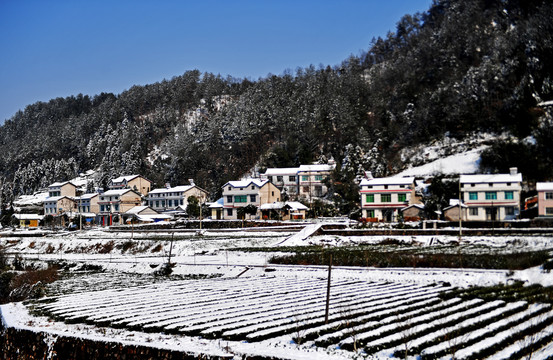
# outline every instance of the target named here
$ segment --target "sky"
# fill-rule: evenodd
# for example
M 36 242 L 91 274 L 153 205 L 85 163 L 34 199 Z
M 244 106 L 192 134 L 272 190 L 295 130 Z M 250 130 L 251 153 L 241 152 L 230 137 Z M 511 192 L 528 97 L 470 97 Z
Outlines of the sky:
M 0 0 L 0 124 L 31 103 L 79 94 L 94 95 L 104 92 L 120 93 L 134 85 L 144 85 L 181 75 L 188 70 L 193 70 L 256 80 L 269 74 L 281 74 L 286 70 L 320 64 L 333 66 L 339 64 L 349 56 L 368 49 L 373 37 L 384 36 L 394 28 L 403 15 L 426 11 L 433 0 L 225 0 L 93 0 Z

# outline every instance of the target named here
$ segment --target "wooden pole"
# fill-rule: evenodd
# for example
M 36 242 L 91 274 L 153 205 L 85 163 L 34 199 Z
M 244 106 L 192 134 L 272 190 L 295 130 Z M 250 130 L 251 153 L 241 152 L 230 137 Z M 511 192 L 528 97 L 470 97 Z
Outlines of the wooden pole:
M 329 255 L 329 263 L 328 272 L 327 291 L 326 301 L 325 316 L 325 324 L 328 324 L 329 309 L 330 293 L 331 277 L 332 257 L 332 252 L 330 252 Z

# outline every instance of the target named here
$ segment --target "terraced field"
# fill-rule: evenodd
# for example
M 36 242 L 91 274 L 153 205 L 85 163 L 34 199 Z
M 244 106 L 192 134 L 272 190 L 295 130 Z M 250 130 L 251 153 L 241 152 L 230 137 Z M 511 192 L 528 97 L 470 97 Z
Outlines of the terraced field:
M 451 296 L 443 296 L 452 289 L 443 285 L 424 285 L 368 281 L 348 278 L 333 279 L 332 283 L 328 324 L 325 320 L 326 278 L 278 276 L 254 276 L 245 278 L 188 280 L 167 282 L 137 287 L 79 293 L 50 298 L 29 305 L 35 312 L 69 323 L 83 323 L 150 332 L 159 332 L 251 343 L 265 341 L 287 343 L 294 341 L 299 348 L 308 349 L 315 347 L 351 352 L 352 357 L 357 353 L 379 357 L 420 357 L 424 359 L 481 359 L 489 357 L 496 359 L 525 358 L 531 355 L 532 359 L 553 359 L 553 312 L 549 304 Z

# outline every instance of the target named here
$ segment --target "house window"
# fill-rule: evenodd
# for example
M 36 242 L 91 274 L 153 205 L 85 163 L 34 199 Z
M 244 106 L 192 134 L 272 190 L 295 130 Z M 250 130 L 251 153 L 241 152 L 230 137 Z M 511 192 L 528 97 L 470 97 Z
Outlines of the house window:
M 511 216 L 515 214 L 515 208 L 513 207 L 505 207 L 505 214 Z
M 277 182 L 282 182 L 283 180 L 283 176 L 277 176 Z
M 233 209 L 227 209 L 227 214 L 228 216 L 232 216 L 233 214 Z
M 255 186 L 252 185 L 251 188 L 251 190 L 255 190 Z
M 493 183 L 489 183 L 489 187 L 493 187 Z
M 406 202 L 406 194 L 398 194 L 398 202 Z
M 321 181 L 323 180 L 323 176 L 321 175 L 315 175 L 315 181 Z
M 160 200 L 156 200 L 156 205 L 154 206 L 159 207 L 160 206 L 159 201 Z
M 250 202 L 256 202 L 256 195 L 250 195 Z
M 292 182 L 296 182 L 296 176 L 289 176 L 289 181 Z
M 374 203 L 374 194 L 366 194 L 366 202 L 369 203 Z
M 303 186 L 302 189 L 303 193 L 309 193 L 309 187 L 307 186 Z
M 180 199 L 180 205 L 182 206 L 184 203 L 183 199 Z
M 479 214 L 478 208 L 474 207 L 475 208 L 470 208 L 469 210 L 469 214 L 472 216 L 478 216 Z
M 545 210 L 545 214 L 548 215 L 553 215 L 553 207 L 546 207 Z
M 472 182 L 471 187 L 475 187 L 475 184 L 473 183 Z
M 469 192 L 469 200 L 478 200 L 478 193 L 476 192 Z
M 232 203 L 232 196 L 227 196 L 227 203 Z
M 514 199 L 514 195 L 513 191 L 505 191 L 505 199 L 508 200 L 512 200 Z
M 120 205 L 116 204 L 114 206 L 114 211 L 118 212 L 119 210 L 119 206 Z
M 374 218 L 375 216 L 375 211 L 373 210 L 367 210 L 367 217 L 370 218 Z
M 309 181 L 309 176 L 303 175 L 302 177 L 302 181 Z
M 267 178 L 270 182 L 274 181 L 272 179 L 272 176 L 268 176 Z
M 546 192 L 545 195 L 545 199 L 548 200 L 553 200 L 553 192 Z
M 274 196 L 274 191 L 272 191 L 271 194 L 271 196 Z
M 388 189 L 388 185 L 384 185 L 384 189 Z
M 391 194 L 381 194 L 381 202 L 383 203 L 387 203 L 391 202 Z
M 237 203 L 246 203 L 247 201 L 247 195 L 237 195 L 235 196 L 234 197 L 234 202 Z
M 100 205 L 100 211 L 103 212 L 105 211 L 105 209 L 104 205 Z
M 495 192 L 486 192 L 485 195 L 485 199 L 488 200 L 497 200 L 497 193 Z
M 168 200 L 168 207 L 172 207 L 172 200 Z
M 508 186 L 511 186 L 511 183 L 509 182 L 505 184 Z
M 228 191 L 231 191 L 232 189 L 230 185 L 228 188 Z

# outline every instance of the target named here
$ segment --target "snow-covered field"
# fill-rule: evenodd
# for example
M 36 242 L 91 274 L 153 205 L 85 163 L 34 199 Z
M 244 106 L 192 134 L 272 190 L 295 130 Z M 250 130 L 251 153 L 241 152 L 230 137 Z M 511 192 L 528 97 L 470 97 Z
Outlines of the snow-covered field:
M 325 359 L 388 358 L 408 352 L 408 358 L 506 358 L 542 341 L 537 349 L 532 348 L 532 359 L 548 359 L 553 353 L 553 312 L 550 305 L 513 301 L 453 298 L 444 301 L 438 295 L 454 287 L 487 286 L 510 283 L 517 280 L 553 286 L 553 275 L 536 268 L 512 272 L 497 270 L 332 267 L 328 325 L 324 323 L 328 268 L 320 266 L 293 266 L 268 264 L 268 253 L 233 251 L 239 247 L 265 247 L 310 244 L 346 245 L 362 243 L 377 243 L 391 237 L 366 237 L 310 236 L 316 225 L 301 231 L 214 231 L 174 233 L 156 232 L 117 233 L 98 230 L 22 238 L 10 237 L 8 232 L 0 233 L 0 244 L 7 246 L 8 252 L 22 256 L 27 261 L 55 260 L 66 264 L 70 274 L 49 286 L 49 298 L 39 301 L 1 305 L 3 322 L 8 326 L 99 340 L 152 346 L 209 355 L 262 355 L 285 359 Z M 522 237 L 466 237 L 466 251 L 510 251 L 549 250 L 553 248 L 552 238 L 545 236 Z M 440 246 L 459 239 L 455 237 L 391 236 L 399 240 L 420 248 Z M 153 275 L 169 258 L 174 265 L 170 278 Z M 102 267 L 102 272 L 83 271 L 92 265 Z

